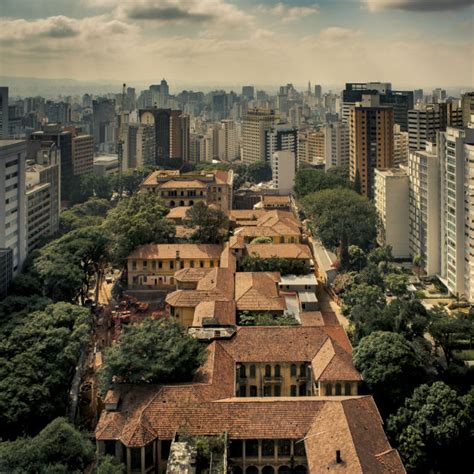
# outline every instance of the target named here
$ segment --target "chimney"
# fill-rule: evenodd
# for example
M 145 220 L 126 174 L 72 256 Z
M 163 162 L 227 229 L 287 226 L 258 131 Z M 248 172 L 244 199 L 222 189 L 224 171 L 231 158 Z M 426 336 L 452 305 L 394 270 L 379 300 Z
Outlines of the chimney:
M 338 464 L 342 463 L 341 452 L 340 450 L 336 450 L 336 463 Z

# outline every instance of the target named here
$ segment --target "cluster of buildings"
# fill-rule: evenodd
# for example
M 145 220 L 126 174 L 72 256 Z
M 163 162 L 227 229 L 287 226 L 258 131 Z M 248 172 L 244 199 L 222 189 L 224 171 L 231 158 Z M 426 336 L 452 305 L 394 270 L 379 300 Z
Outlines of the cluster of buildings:
M 128 290 L 140 290 L 141 295 L 165 292 L 166 316 L 175 319 L 207 348 L 207 359 L 189 383 L 132 385 L 118 382 L 106 395 L 104 405 L 95 433 L 99 453 L 113 456 L 126 465 L 127 472 L 191 472 L 196 460 L 194 443 L 181 437 L 205 436 L 223 440 L 221 461 L 225 472 L 261 474 L 280 473 L 316 473 L 341 469 L 351 472 L 405 473 L 397 452 L 388 443 L 377 408 L 371 396 L 359 394 L 361 376 L 352 364 L 352 348 L 345 332 L 334 313 L 320 311 L 316 295 L 318 283 L 314 274 L 312 249 L 306 244 L 301 224 L 290 201 L 280 208 L 281 203 L 269 201 L 253 209 L 222 208 L 229 216 L 231 237 L 225 244 L 149 244 L 137 248 L 127 257 Z M 264 260 L 277 258 L 289 261 L 299 260 L 307 265 L 307 274 L 286 276 L 274 271 L 243 271 L 242 262 L 249 256 Z M 285 326 L 246 326 L 245 320 L 259 315 L 293 318 L 293 324 Z M 164 184 L 170 180 L 179 181 L 180 175 L 168 176 L 166 181 L 153 174 L 153 187 L 145 182 L 149 192 L 167 192 Z M 170 207 L 168 218 L 183 219 L 178 207 Z

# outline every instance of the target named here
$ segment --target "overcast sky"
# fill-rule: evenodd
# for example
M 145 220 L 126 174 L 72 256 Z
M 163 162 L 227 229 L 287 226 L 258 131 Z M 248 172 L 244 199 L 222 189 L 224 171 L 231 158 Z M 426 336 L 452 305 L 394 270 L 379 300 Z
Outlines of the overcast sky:
M 0 0 L 0 75 L 97 80 L 158 81 L 164 76 L 172 86 L 173 82 L 225 84 L 254 83 L 259 84 L 302 83 L 310 79 L 313 83 L 338 84 L 348 81 L 389 80 L 397 87 L 421 85 L 452 87 L 459 86 L 472 87 L 474 82 L 474 43 L 473 0 L 321 0 L 317 3 L 307 0 Z

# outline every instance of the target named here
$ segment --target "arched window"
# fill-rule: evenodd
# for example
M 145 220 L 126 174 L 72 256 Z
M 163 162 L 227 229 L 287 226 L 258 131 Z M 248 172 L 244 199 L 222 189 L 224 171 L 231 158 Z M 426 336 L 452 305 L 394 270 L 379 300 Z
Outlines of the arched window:
M 258 457 L 258 440 L 246 440 L 245 443 L 245 449 L 246 457 Z
M 250 377 L 253 378 L 256 376 L 256 366 L 252 364 L 251 366 L 250 364 Z
M 184 206 L 185 205 L 184 201 L 181 200 L 180 202 L 180 206 Z
M 173 201 L 170 201 L 169 205 L 170 203 L 170 207 L 174 207 L 175 205 L 175 201 L 171 200 Z
M 290 467 L 286 466 L 281 466 L 278 470 L 278 474 L 291 474 L 291 472 Z
M 333 392 L 332 394 L 332 384 L 326 384 L 325 391 L 326 396 L 332 396 Z
M 238 466 L 234 466 L 233 468 L 232 466 L 232 474 L 243 474 L 243 472 L 242 468 Z
M 341 393 L 341 385 L 340 383 L 336 383 L 335 386 L 335 393 L 336 397 L 338 394 L 340 397 Z
M 189 204 L 191 207 L 194 203 L 194 201 L 192 200 L 191 201 L 190 199 Z
M 307 472 L 307 470 L 305 466 L 299 465 L 301 466 L 297 466 L 294 470 L 294 473 L 297 474 L 306 474 Z
M 304 377 L 305 375 L 306 377 L 306 366 L 305 364 L 301 364 L 300 367 L 300 376 Z
M 262 440 L 262 456 L 265 457 L 274 457 L 275 451 L 275 444 L 274 440 Z
M 239 375 L 241 378 L 245 378 L 246 376 L 246 369 L 245 365 L 241 365 L 239 371 Z
M 297 373 L 297 368 L 296 364 L 292 364 L 290 369 L 291 373 L 290 371 L 292 377 L 295 377 Z
M 280 377 L 281 375 L 280 365 L 276 365 L 274 371 L 275 369 L 275 377 Z
M 269 466 L 265 466 L 262 470 L 262 474 L 273 474 L 275 473 L 275 469 L 273 467 Z
M 351 395 L 351 384 L 347 382 L 345 384 L 345 395 Z
M 253 466 L 248 466 L 246 470 L 246 474 L 259 474 L 259 471 L 257 467 Z
M 267 377 L 271 377 L 271 367 L 270 365 L 266 365 L 265 368 L 265 376 Z

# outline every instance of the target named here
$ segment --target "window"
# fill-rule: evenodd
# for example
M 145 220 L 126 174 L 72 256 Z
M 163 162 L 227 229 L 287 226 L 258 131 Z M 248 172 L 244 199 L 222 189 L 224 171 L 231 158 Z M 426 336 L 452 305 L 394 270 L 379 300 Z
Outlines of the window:
M 285 239 L 284 236 L 281 236 L 280 239 L 280 243 L 285 243 Z
M 297 367 L 294 363 L 293 365 L 292 363 L 290 371 L 292 377 L 295 377 L 297 373 Z
M 161 269 L 163 268 L 163 263 L 164 262 L 160 261 L 158 263 L 158 268 Z
M 271 385 L 265 385 L 264 388 L 264 397 L 271 397 L 272 394 Z
M 274 390 L 274 396 L 277 397 L 281 396 L 281 386 L 279 385 L 275 385 Z
M 327 384 L 325 388 L 325 392 L 326 396 L 332 396 L 333 392 L 332 394 L 332 384 Z
M 275 377 L 280 377 L 281 375 L 280 365 L 276 365 L 275 368 Z
M 200 268 L 204 268 L 204 261 L 200 261 L 199 264 L 200 264 Z
M 250 376 L 251 378 L 255 378 L 256 374 L 256 366 L 252 364 L 251 366 L 250 364 Z
M 190 267 L 193 268 L 194 268 L 194 262 L 192 259 L 190 262 Z
M 271 367 L 270 365 L 266 365 L 265 368 L 265 376 L 267 377 L 271 377 Z
M 232 440 L 230 444 L 230 457 L 233 458 L 241 458 L 243 455 L 243 442 L 240 440 Z
M 169 262 L 169 267 L 170 269 L 174 269 L 174 262 L 172 261 Z
M 239 388 L 239 397 L 246 397 L 246 386 L 242 385 Z
M 131 469 L 134 470 L 141 470 L 141 448 L 137 448 L 134 447 L 130 448 L 131 464 Z
M 162 440 L 161 443 L 161 456 L 160 456 L 162 460 L 167 460 L 169 456 L 171 444 L 171 440 Z
M 154 459 L 153 453 L 154 443 L 152 442 L 145 446 L 145 465 L 147 468 L 153 466 L 154 464 Z
M 180 261 L 179 264 L 179 265 L 182 270 L 185 266 L 184 261 Z
M 337 395 L 341 395 L 341 385 L 340 383 L 336 383 L 335 386 L 335 393 L 336 397 Z
M 255 385 L 251 385 L 250 388 L 250 397 L 257 397 L 257 387 Z
M 113 440 L 105 440 L 105 455 L 108 455 L 115 456 L 115 448 L 116 442 Z
M 245 443 L 246 453 L 246 457 L 258 457 L 258 440 L 246 440 Z
M 279 440 L 278 443 L 278 456 L 290 456 L 291 452 L 291 441 L 289 440 Z
M 212 269 L 215 265 L 214 261 L 212 259 L 210 262 L 210 266 Z
M 294 445 L 294 455 L 297 456 L 306 456 L 304 442 L 295 442 Z
M 345 384 L 345 395 L 351 395 L 351 384 L 347 382 Z
M 241 378 L 246 378 L 246 369 L 245 365 L 241 365 L 239 370 L 239 374 Z
M 262 456 L 265 457 L 274 457 L 275 445 L 274 441 L 272 440 L 262 440 Z
M 306 394 L 306 384 L 304 383 L 299 386 L 299 396 L 305 396 Z
M 301 364 L 300 367 L 300 375 L 301 377 L 305 377 L 306 375 L 306 368 L 305 364 Z
M 297 394 L 297 389 L 296 385 L 291 385 L 290 389 L 290 393 L 292 397 L 296 396 Z

